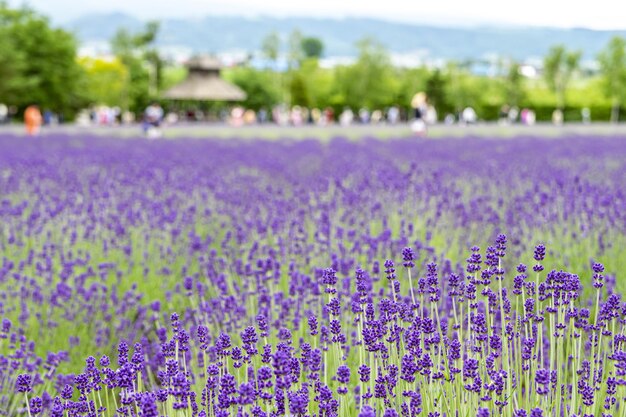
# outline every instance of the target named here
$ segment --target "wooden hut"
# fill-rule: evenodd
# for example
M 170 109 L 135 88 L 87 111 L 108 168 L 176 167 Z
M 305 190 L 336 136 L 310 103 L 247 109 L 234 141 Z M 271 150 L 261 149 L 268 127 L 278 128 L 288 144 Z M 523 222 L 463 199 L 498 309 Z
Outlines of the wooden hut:
M 164 93 L 163 98 L 174 100 L 195 101 L 241 101 L 246 99 L 246 93 L 237 86 L 223 80 L 220 76 L 221 65 L 217 59 L 207 56 L 199 56 L 193 58 L 187 62 L 188 74 L 187 78 L 179 84 L 173 87 Z

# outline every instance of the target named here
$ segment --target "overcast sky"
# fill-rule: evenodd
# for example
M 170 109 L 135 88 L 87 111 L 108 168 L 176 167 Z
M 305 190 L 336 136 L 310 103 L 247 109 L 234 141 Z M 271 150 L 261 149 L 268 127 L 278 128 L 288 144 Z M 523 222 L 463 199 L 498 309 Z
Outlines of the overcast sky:
M 299 0 L 292 1 L 278 0 L 53 0 L 9 0 L 10 5 L 19 5 L 25 3 L 51 17 L 57 22 L 62 23 L 87 13 L 121 11 L 146 19 L 173 17 L 199 17 L 207 15 L 239 15 L 254 16 L 260 14 L 278 16 L 312 16 L 329 17 L 366 16 L 406 22 L 460 25 L 493 24 L 511 24 L 541 26 L 578 27 L 601 29 L 626 29 L 624 14 L 625 6 L 620 6 L 621 0 L 572 1 L 568 0 L 522 0 L 518 1 L 486 0 Z

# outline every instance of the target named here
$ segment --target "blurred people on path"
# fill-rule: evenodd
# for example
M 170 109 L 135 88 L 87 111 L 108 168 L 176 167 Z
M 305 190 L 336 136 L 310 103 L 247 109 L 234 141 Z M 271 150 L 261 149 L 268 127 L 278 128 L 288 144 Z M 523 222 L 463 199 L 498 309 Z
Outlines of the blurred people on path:
M 233 108 L 232 109 L 230 113 L 230 118 L 229 120 L 231 125 L 237 127 L 243 126 L 244 122 L 244 117 L 245 111 L 242 106 L 237 106 Z
M 251 125 L 256 123 L 257 121 L 257 116 L 255 111 L 251 109 L 249 109 L 245 111 L 243 116 L 243 120 L 246 125 Z
M 424 121 L 425 121 L 427 125 L 433 125 L 437 123 L 438 119 L 438 115 L 436 110 L 434 106 L 429 104 L 427 104 L 426 111 L 426 113 L 424 117 Z
M 378 109 L 377 109 L 373 111 L 371 115 L 371 123 L 374 124 L 378 124 L 382 122 L 384 118 L 382 111 Z
M 322 123 L 322 113 L 320 109 L 318 108 L 313 108 L 310 113 L 313 124 L 314 124 L 318 125 Z
M 24 115 L 24 120 L 26 128 L 27 134 L 31 136 L 34 136 L 39 134 L 43 119 L 40 109 L 37 105 L 31 105 L 26 108 Z
M 399 107 L 393 106 L 388 109 L 387 114 L 387 119 L 390 124 L 395 125 L 399 120 L 400 116 L 400 112 L 398 108 Z
M 504 104 L 500 109 L 498 117 L 498 124 L 503 125 L 508 125 L 510 121 L 509 117 L 510 109 L 508 104 Z
M 153 103 L 146 108 L 144 115 L 144 119 L 143 128 L 144 132 L 148 137 L 153 138 L 160 137 L 161 133 L 160 130 L 160 126 L 163 120 L 164 112 L 161 106 L 157 103 Z
M 292 125 L 296 127 L 298 127 L 302 125 L 304 121 L 303 112 L 301 107 L 297 105 L 292 108 L 290 115 L 290 120 Z
M 535 124 L 536 118 L 535 112 L 527 108 L 525 108 L 521 111 L 520 115 L 520 119 L 523 125 L 531 126 Z
M 360 123 L 363 124 L 368 124 L 370 121 L 370 113 L 368 109 L 366 108 L 361 108 L 358 114 Z
M 589 108 L 587 107 L 585 107 L 581 109 L 581 113 L 582 123 L 586 125 L 591 123 L 591 112 Z
M 411 102 L 411 106 L 413 110 L 413 119 L 410 124 L 412 132 L 419 136 L 425 136 L 427 131 L 425 118 L 427 111 L 428 106 L 427 101 L 427 95 L 423 92 L 419 92 L 413 96 Z
M 470 106 L 468 106 L 462 111 L 461 116 L 462 122 L 467 125 L 471 125 L 476 123 L 477 121 L 477 115 L 475 110 Z
M 513 124 L 516 123 L 520 113 L 519 108 L 515 106 L 511 107 L 508 113 L 508 116 L 509 122 Z
M 352 124 L 354 118 L 354 114 L 352 110 L 349 108 L 345 108 L 342 112 L 339 117 L 339 122 L 341 126 L 348 126 Z
M 413 110 L 413 115 L 414 119 L 418 120 L 422 120 L 425 116 L 427 111 L 427 95 L 423 92 L 419 92 L 413 96 L 411 102 L 411 106 Z
M 331 107 L 327 107 L 324 111 L 324 125 L 328 125 L 334 123 L 334 111 Z
M 9 119 L 9 107 L 2 103 L 0 103 L 0 124 L 3 124 L 8 123 Z

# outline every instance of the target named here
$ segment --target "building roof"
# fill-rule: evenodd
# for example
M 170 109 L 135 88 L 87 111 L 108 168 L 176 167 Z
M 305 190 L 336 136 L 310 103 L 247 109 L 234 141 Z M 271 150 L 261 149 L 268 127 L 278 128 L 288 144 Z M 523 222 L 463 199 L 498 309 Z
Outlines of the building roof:
M 206 101 L 241 101 L 246 99 L 246 93 L 237 86 L 230 83 L 220 78 L 219 72 L 221 65 L 217 59 L 206 56 L 199 56 L 191 59 L 187 64 L 189 71 L 187 78 L 179 84 L 166 91 L 163 97 L 168 99 L 179 100 Z
M 196 56 L 187 61 L 186 65 L 189 70 L 217 70 L 219 71 L 222 67 L 221 62 L 217 58 L 209 56 L 203 55 L 199 55 L 201 56 Z

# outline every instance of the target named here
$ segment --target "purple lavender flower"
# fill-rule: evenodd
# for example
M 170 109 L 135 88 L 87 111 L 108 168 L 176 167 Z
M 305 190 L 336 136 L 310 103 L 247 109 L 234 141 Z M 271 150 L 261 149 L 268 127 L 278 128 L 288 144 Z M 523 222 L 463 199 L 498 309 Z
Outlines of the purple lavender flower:
M 604 277 L 601 272 L 604 272 L 604 267 L 602 264 L 598 263 L 593 263 L 592 268 L 594 273 L 593 278 L 594 282 L 593 284 L 594 288 L 598 289 L 603 287 L 604 285 L 603 280 L 604 282 Z
M 358 416 L 359 417 L 376 417 L 376 414 L 373 408 L 368 405 L 365 405 L 361 410 Z
M 479 408 L 477 412 L 476 417 L 490 417 L 490 413 L 488 408 Z
M 318 324 L 317 319 L 315 315 L 310 315 L 308 319 L 308 323 L 310 331 L 309 333 L 312 337 L 318 334 Z
M 339 383 L 344 384 L 348 384 L 350 380 L 350 369 L 348 366 L 344 365 L 340 365 L 338 368 L 337 373 L 337 379 Z
M 413 261 L 414 261 L 414 253 L 411 247 L 406 247 L 402 250 L 403 262 L 403 266 L 407 268 L 413 268 L 415 265 Z
M 386 409 L 383 415 L 383 417 L 399 417 L 399 416 L 396 410 L 394 409 Z
M 17 393 L 27 393 L 32 391 L 32 379 L 31 375 L 27 374 L 21 374 L 17 376 L 15 388 Z

